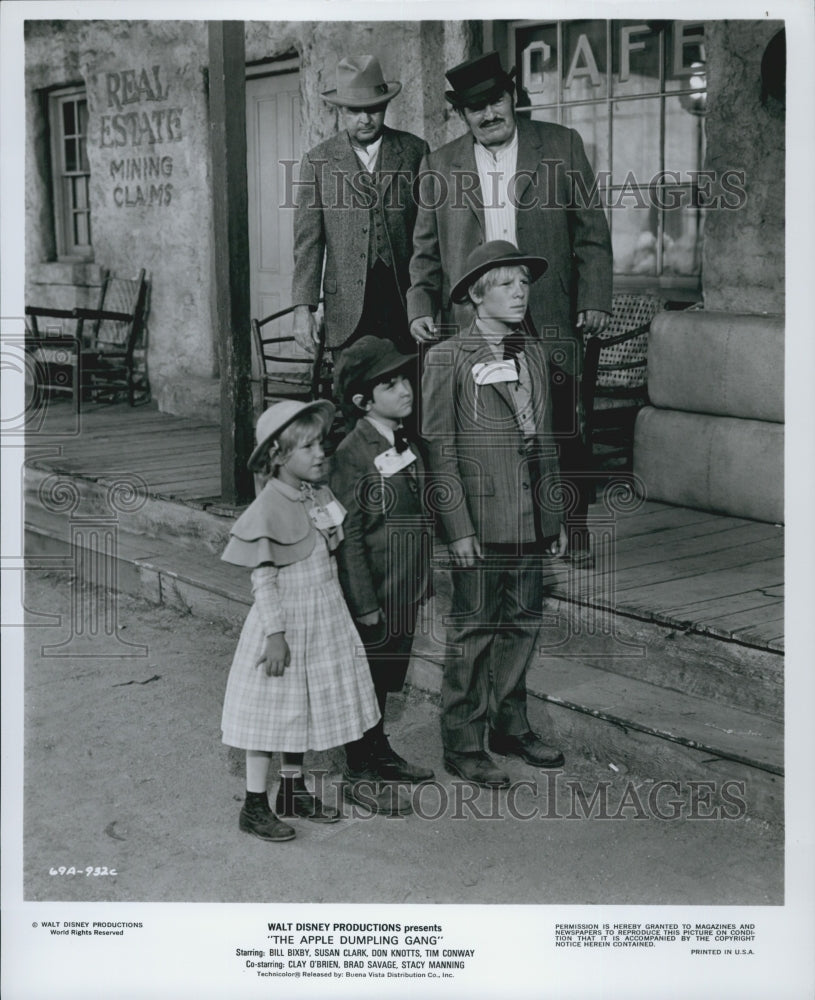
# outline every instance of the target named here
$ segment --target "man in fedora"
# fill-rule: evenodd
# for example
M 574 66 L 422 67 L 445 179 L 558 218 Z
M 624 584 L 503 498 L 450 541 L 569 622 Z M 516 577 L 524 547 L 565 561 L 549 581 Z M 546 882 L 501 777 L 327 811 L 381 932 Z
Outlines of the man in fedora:
M 401 91 L 401 82 L 386 82 L 378 59 L 370 54 L 342 59 L 337 67 L 337 88 L 321 95 L 328 103 L 338 107 L 343 130 L 306 153 L 301 164 L 294 224 L 293 332 L 299 344 L 310 351 L 318 336 L 314 314 L 321 296 L 324 300 L 326 346 L 335 352 L 366 333 L 390 340 L 403 352 L 416 348 L 409 335 L 405 304 L 416 209 L 411 187 L 428 144 L 413 134 L 388 128 L 384 123 L 387 105 Z
M 450 69 L 446 74 L 452 88 L 445 96 L 468 126 L 468 133 L 429 155 L 422 167 L 423 180 L 410 269 L 411 284 L 407 299 L 411 333 L 418 342 L 435 339 L 437 323 L 467 323 L 468 309 L 450 303 L 450 286 L 464 273 L 467 254 L 489 240 L 505 240 L 549 261 L 547 277 L 532 288 L 529 303 L 531 317 L 547 353 L 553 384 L 554 427 L 560 442 L 561 470 L 581 499 L 570 515 L 570 545 L 577 563 L 588 564 L 587 535 L 584 526 L 589 493 L 583 472 L 587 464 L 579 426 L 579 380 L 582 362 L 581 338 L 602 332 L 611 309 L 612 259 L 609 230 L 601 205 L 588 203 L 595 181 L 579 135 L 573 129 L 516 116 L 513 77 L 502 69 L 498 52 L 490 52 Z
M 497 754 L 517 756 L 537 768 L 563 765 L 563 753 L 532 731 L 527 714 L 526 674 L 534 659 L 543 610 L 544 589 L 543 556 L 564 554 L 567 540 L 559 498 L 559 473 L 551 422 L 550 380 L 544 344 L 524 326 L 531 291 L 548 268 L 545 258 L 520 252 L 512 243 L 498 240 L 479 245 L 470 253 L 451 293 L 454 303 L 469 303 L 476 317 L 454 336 L 433 346 L 426 356 L 422 383 L 424 436 L 430 474 L 447 494 L 436 515 L 452 559 L 452 599 L 449 636 L 442 681 L 442 738 L 447 771 L 486 787 L 505 787 L 510 779 L 485 751 L 484 741 Z

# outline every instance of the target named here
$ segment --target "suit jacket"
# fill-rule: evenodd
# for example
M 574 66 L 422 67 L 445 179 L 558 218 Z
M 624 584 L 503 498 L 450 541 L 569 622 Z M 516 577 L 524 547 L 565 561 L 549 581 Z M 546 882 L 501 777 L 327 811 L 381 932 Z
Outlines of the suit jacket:
M 527 338 L 525 356 L 531 379 L 539 474 L 537 484 L 530 474 L 529 455 L 510 394 L 512 384 L 504 382 L 476 386 L 473 365 L 494 360 L 494 354 L 474 324 L 462 332 L 433 346 L 426 357 L 422 386 L 423 432 L 434 493 L 440 498 L 436 508 L 448 543 L 475 533 L 481 543 L 504 544 L 535 541 L 535 519 L 538 515 L 543 537 L 557 535 L 563 518 L 556 448 L 552 432 L 549 374 L 545 352 L 539 339 Z
M 433 527 L 426 517 L 422 500 L 426 477 L 422 457 L 416 444 L 410 444 L 417 462 L 391 476 L 382 481 L 374 465 L 374 458 L 391 446 L 369 421 L 362 418 L 338 446 L 333 462 L 330 481 L 333 491 L 348 512 L 343 524 L 344 540 L 338 550 L 338 572 L 345 596 L 353 615 L 359 617 L 381 607 L 385 612 L 391 635 L 412 635 L 417 606 L 427 592 Z
M 361 165 L 351 145 L 347 131 L 343 131 L 305 154 L 301 164 L 294 223 L 294 272 L 292 286 L 292 304 L 316 307 L 323 291 L 326 337 L 328 347 L 340 347 L 354 332 L 362 312 L 367 272 L 371 204 L 376 196 Z M 423 156 L 428 150 L 427 143 L 415 135 L 385 127 L 379 157 L 380 186 L 378 195 L 384 205 L 386 229 L 397 281 L 403 301 L 409 284 L 409 266 L 416 209 L 411 187 Z
M 612 257 L 608 225 L 602 207 L 581 207 L 579 186 L 569 182 L 573 171 L 588 193 L 595 179 L 578 132 L 555 124 L 529 121 L 519 116 L 516 198 L 517 242 L 521 252 L 545 257 L 550 265 L 545 275 L 531 286 L 530 309 L 533 322 L 544 341 L 549 358 L 573 375 L 581 370 L 582 360 L 575 325 L 577 311 L 595 309 L 611 313 Z M 438 179 L 430 175 L 424 182 L 416 224 L 407 305 L 409 322 L 421 316 L 441 317 L 442 322 L 468 326 L 472 314 L 468 307 L 450 307 L 450 289 L 464 273 L 467 255 L 485 240 L 484 212 L 471 134 L 466 134 L 428 155 L 421 168 L 443 174 L 448 189 L 442 198 Z

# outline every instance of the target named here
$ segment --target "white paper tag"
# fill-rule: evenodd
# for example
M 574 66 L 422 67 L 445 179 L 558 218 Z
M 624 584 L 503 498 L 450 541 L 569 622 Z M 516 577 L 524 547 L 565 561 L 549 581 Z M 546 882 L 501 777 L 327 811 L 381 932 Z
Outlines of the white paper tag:
M 501 382 L 516 382 L 520 379 L 514 363 L 511 359 L 481 363 L 477 363 L 472 366 L 472 375 L 477 386 Z
M 308 513 L 316 528 L 323 530 L 328 530 L 341 524 L 344 520 L 345 512 L 341 505 L 334 499 L 324 506 L 316 506 L 311 508 Z
M 416 456 L 409 448 L 399 454 L 394 447 L 374 457 L 374 463 L 376 468 L 382 476 L 387 477 L 391 476 L 402 469 L 406 467 L 416 460 Z

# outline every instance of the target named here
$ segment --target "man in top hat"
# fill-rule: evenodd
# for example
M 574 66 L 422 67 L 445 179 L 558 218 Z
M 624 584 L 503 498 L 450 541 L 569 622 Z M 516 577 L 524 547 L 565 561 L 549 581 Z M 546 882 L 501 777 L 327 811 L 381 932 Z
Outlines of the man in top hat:
M 338 107 L 343 130 L 306 153 L 301 164 L 294 221 L 293 332 L 299 344 L 310 351 L 318 336 L 314 313 L 323 296 L 326 345 L 335 352 L 365 333 L 390 339 L 402 351 L 415 347 L 408 330 L 405 304 L 416 209 L 411 187 L 428 144 L 413 134 L 388 128 L 384 123 L 387 106 L 400 92 L 402 83 L 385 80 L 378 58 L 371 55 L 344 58 L 337 67 L 337 88 L 321 95 L 328 103 Z
M 558 125 L 516 117 L 512 76 L 503 70 L 498 53 L 490 52 L 455 67 L 445 73 L 452 88 L 445 95 L 467 125 L 469 132 L 429 155 L 422 167 L 423 179 L 410 268 L 411 285 L 407 297 L 411 334 L 419 342 L 435 339 L 436 323 L 467 323 L 469 310 L 450 304 L 450 287 L 464 274 L 466 257 L 478 244 L 501 239 L 549 261 L 547 277 L 532 288 L 529 303 L 530 316 L 546 349 L 553 381 L 554 425 L 561 447 L 561 469 L 566 480 L 571 472 L 581 501 L 570 517 L 570 546 L 587 562 L 587 538 L 583 527 L 589 493 L 581 473 L 587 464 L 579 432 L 578 405 L 582 354 L 580 337 L 601 333 L 611 310 L 612 258 L 609 231 L 602 206 L 587 203 L 596 183 L 578 132 Z M 448 185 L 442 198 L 439 177 Z
M 537 768 L 563 765 L 563 753 L 532 731 L 527 714 L 526 674 L 535 659 L 544 601 L 543 556 L 565 553 L 566 535 L 560 501 L 559 473 L 551 421 L 550 381 L 544 344 L 526 329 L 525 320 L 531 291 L 547 269 L 546 259 L 522 253 L 507 241 L 491 241 L 476 247 L 467 257 L 462 275 L 450 292 L 455 303 L 469 302 L 476 317 L 454 336 L 432 347 L 425 358 L 422 386 L 423 426 L 430 475 L 445 494 L 436 516 L 452 558 L 452 600 L 449 637 L 442 681 L 442 734 L 445 767 L 451 773 L 489 788 L 509 785 L 509 776 L 485 753 L 485 736 L 493 752 L 519 757 Z

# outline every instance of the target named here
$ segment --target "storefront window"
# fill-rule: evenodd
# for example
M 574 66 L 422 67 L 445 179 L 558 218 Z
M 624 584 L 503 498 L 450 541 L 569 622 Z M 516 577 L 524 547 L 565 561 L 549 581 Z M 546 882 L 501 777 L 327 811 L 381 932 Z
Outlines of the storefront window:
M 596 174 L 612 233 L 615 273 L 621 276 L 645 276 L 695 285 L 699 275 L 703 213 L 697 204 L 698 173 L 703 167 L 705 151 L 704 115 L 706 94 L 703 27 L 702 22 L 632 21 L 585 21 L 515 22 L 510 25 L 510 55 L 517 69 L 519 113 L 534 119 L 556 122 L 578 130 Z
M 87 154 L 87 133 L 88 111 L 84 90 L 72 89 L 54 92 L 49 98 L 49 120 L 52 144 L 53 190 L 57 253 L 60 258 L 92 257 L 92 246 L 89 189 L 90 172 Z

